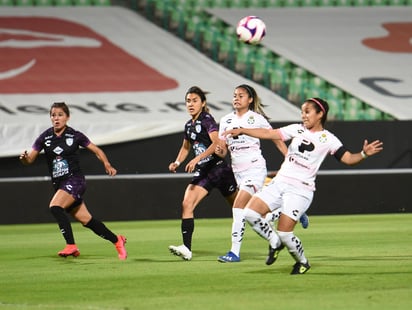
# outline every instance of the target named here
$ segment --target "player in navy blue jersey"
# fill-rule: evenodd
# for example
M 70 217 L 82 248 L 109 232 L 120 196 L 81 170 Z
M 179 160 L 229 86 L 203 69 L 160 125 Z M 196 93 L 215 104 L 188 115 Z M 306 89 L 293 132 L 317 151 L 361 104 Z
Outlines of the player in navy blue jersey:
M 70 118 L 70 112 L 68 106 L 63 102 L 57 102 L 52 104 L 50 111 L 50 115 L 52 127 L 44 131 L 35 141 L 30 152 L 24 151 L 19 158 L 24 165 L 32 164 L 36 159 L 41 151 L 44 150 L 55 193 L 51 200 L 49 205 L 50 211 L 58 223 L 61 232 L 66 242 L 66 247 L 57 254 L 63 257 L 71 256 L 78 257 L 80 253 L 75 242 L 71 224 L 66 214 L 70 214 L 77 220 L 96 234 L 101 237 L 113 243 L 118 253 L 119 259 L 123 260 L 127 258 L 127 252 L 125 248 L 126 238 L 122 235 L 117 236 L 100 221 L 96 219 L 90 214 L 82 197 L 86 189 L 86 185 L 85 178 L 80 168 L 78 151 L 81 146 L 94 153 L 103 164 L 106 172 L 110 176 L 115 176 L 117 172 L 111 165 L 102 149 L 91 142 L 83 133 L 72 128 L 66 125 Z
M 192 86 L 186 93 L 185 97 L 186 107 L 191 119 L 186 122 L 184 132 L 183 142 L 175 161 L 169 164 L 169 169 L 173 173 L 188 156 L 192 147 L 195 156 L 185 165 L 185 171 L 189 173 L 194 173 L 193 177 L 185 192 L 182 204 L 182 216 L 181 229 L 183 244 L 179 246 L 170 245 L 169 249 L 172 254 L 179 256 L 185 260 L 192 260 L 192 251 L 191 247 L 194 228 L 194 209 L 208 194 L 213 188 L 217 188 L 226 199 L 231 206 L 236 198 L 237 190 L 237 185 L 230 165 L 214 153 L 219 141 L 218 132 L 219 128 L 213 117 L 208 111 L 205 92 L 197 86 Z

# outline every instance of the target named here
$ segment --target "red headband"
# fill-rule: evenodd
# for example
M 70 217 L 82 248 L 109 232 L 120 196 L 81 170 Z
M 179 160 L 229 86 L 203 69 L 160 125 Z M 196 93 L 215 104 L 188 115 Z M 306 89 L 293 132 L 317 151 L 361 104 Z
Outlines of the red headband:
M 323 106 L 318 100 L 314 98 L 309 98 L 311 99 L 307 99 L 314 102 L 322 109 L 322 111 L 326 114 L 325 108 Z

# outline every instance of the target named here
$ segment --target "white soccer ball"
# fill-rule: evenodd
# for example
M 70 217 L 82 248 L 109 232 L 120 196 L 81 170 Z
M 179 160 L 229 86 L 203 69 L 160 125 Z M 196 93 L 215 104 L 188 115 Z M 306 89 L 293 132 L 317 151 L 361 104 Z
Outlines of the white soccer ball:
M 256 16 L 246 16 L 239 21 L 236 29 L 239 40 L 246 43 L 255 45 L 260 43 L 263 39 L 266 33 L 266 26 L 264 22 L 260 18 Z

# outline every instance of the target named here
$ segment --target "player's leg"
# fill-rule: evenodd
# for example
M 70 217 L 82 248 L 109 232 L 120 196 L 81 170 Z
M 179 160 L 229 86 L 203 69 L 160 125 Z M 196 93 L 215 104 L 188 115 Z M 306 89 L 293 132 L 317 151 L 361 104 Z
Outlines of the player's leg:
M 183 244 L 179 246 L 170 245 L 169 249 L 172 254 L 182 257 L 182 259 L 187 260 L 191 260 L 192 256 L 192 250 L 191 252 L 192 242 L 192 237 L 194 230 L 194 211 L 197 205 L 201 202 L 203 198 L 207 196 L 208 192 L 205 188 L 199 185 L 189 184 L 185 191 L 184 198 L 182 204 L 182 212 L 181 229 Z
M 305 256 L 303 244 L 299 238 L 294 233 L 294 228 L 302 214 L 304 214 L 309 207 L 313 197 L 313 192 L 309 191 L 303 191 L 299 194 L 296 193 L 296 188 L 292 192 L 288 191 L 284 194 L 284 203 L 281 216 L 280 216 L 278 224 L 277 232 L 283 244 L 288 250 L 291 255 L 295 260 L 295 264 L 291 273 L 294 274 L 304 274 L 310 267 L 308 260 Z

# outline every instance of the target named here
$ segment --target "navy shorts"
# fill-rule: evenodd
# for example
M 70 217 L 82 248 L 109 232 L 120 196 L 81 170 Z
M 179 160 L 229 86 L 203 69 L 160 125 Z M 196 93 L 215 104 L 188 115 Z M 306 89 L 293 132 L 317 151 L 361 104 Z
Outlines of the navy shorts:
M 215 165 L 206 171 L 203 169 L 199 169 L 195 171 L 195 174 L 190 183 L 191 184 L 200 186 L 204 188 L 209 192 L 214 188 L 218 189 L 225 198 L 231 195 L 236 192 L 237 188 L 237 184 L 232 170 L 230 166 L 224 161 L 220 161 Z
M 55 190 L 56 192 L 59 188 L 60 189 L 68 193 L 77 201 L 81 200 L 86 190 L 86 184 L 85 177 L 83 176 L 73 176 L 73 175 L 69 177 L 61 180 L 56 180 L 53 184 Z

